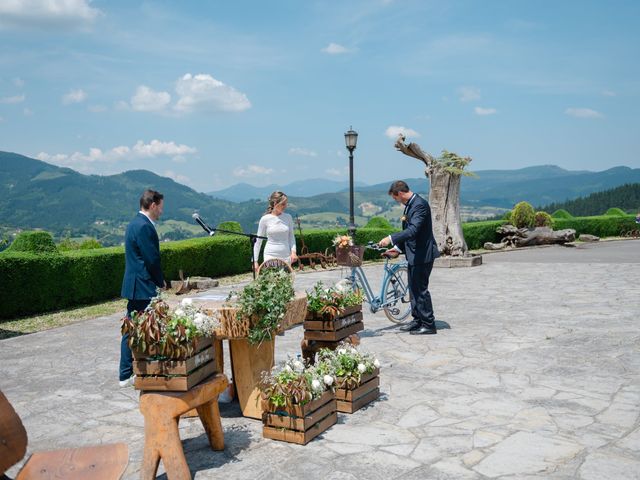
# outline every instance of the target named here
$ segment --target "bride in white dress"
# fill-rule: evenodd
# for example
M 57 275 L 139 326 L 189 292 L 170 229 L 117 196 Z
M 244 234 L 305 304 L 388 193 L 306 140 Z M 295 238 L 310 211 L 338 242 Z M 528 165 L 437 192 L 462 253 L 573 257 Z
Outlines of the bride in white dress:
M 284 212 L 288 204 L 287 196 L 283 192 L 275 191 L 269 196 L 269 204 L 266 214 L 260 218 L 257 235 L 268 237 L 264 251 L 264 260 L 274 259 L 274 258 L 282 260 L 290 264 L 297 260 L 293 221 L 292 216 Z M 262 241 L 258 239 L 255 244 L 254 249 L 254 269 L 258 269 L 259 264 L 258 262 Z

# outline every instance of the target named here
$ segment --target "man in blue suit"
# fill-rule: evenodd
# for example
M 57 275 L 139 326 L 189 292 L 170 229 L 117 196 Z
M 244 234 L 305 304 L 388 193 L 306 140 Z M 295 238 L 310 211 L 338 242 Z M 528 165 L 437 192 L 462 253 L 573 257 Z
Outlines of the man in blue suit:
M 383 254 L 396 258 L 401 253 L 405 254 L 408 264 L 408 274 L 413 320 L 409 323 L 400 327 L 400 331 L 407 331 L 414 335 L 437 334 L 430 292 L 428 289 L 430 276 L 434 261 L 440 254 L 433 234 L 431 213 L 429 203 L 418 195 L 412 192 L 404 181 L 395 181 L 391 186 L 388 193 L 396 201 L 405 206 L 404 214 L 402 218 L 402 231 L 383 238 L 378 246 L 385 247 L 391 244 L 394 246 Z
M 134 311 L 142 311 L 149 305 L 151 298 L 156 296 L 158 287 L 163 289 L 166 285 L 162 274 L 159 244 L 159 239 L 155 227 L 155 223 L 163 213 L 163 195 L 153 190 L 146 190 L 140 198 L 140 210 L 134 219 L 128 225 L 125 235 L 125 271 L 122 285 L 121 296 L 128 299 L 127 308 L 127 317 Z M 128 334 L 124 334 L 121 340 L 121 351 L 119 373 L 120 386 L 124 387 L 132 383 L 132 354 L 128 344 Z

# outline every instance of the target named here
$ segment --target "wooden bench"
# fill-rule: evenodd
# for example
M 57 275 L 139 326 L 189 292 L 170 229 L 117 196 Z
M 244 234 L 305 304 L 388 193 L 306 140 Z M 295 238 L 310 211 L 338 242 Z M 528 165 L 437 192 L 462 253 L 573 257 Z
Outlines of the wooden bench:
M 144 417 L 145 438 L 143 460 L 140 478 L 144 480 L 155 479 L 160 460 L 162 460 L 167 476 L 171 480 L 191 480 L 191 474 L 187 464 L 179 434 L 178 424 L 181 415 L 195 408 L 201 420 L 213 450 L 224 450 L 224 439 L 218 405 L 218 397 L 228 385 L 228 378 L 223 374 L 215 374 L 186 392 L 171 392 L 143 391 L 140 397 L 140 409 Z
M 47 479 L 65 479 L 82 480 L 86 479 L 101 480 L 117 480 L 121 478 L 128 464 L 128 446 L 123 443 L 113 444 L 89 447 L 42 452 L 32 454 L 17 475 L 16 480 Z M 4 473 L 23 458 L 26 452 L 28 440 L 26 431 L 19 417 L 6 397 L 0 391 L 0 478 L 5 478 Z

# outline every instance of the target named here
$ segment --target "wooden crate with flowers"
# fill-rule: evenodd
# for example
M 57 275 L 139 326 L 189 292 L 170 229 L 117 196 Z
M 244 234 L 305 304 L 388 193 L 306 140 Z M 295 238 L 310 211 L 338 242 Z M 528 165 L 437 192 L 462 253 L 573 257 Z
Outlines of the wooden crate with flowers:
M 336 350 L 324 349 L 318 352 L 317 368 L 329 375 L 335 376 L 335 391 L 338 412 L 347 413 L 352 413 L 378 398 L 380 393 L 379 388 L 380 383 L 379 378 L 379 361 L 372 355 L 364 352 L 347 342 L 340 344 Z
M 263 413 L 263 436 L 270 439 L 305 445 L 337 422 L 336 403 L 334 394 L 330 387 L 334 384 L 335 378 L 329 375 L 324 375 L 314 367 L 307 366 L 300 360 L 290 358 L 268 372 L 264 372 L 260 385 Z
M 311 291 L 307 291 L 307 313 L 304 324 L 304 340 L 336 343 L 357 332 L 364 329 L 362 309 L 363 296 L 360 291 L 354 291 L 350 285 L 335 286 L 326 288 L 322 282 L 318 282 Z
M 142 312 L 134 312 L 130 318 L 124 317 L 122 325 L 122 334 L 129 334 L 129 343 L 134 359 L 133 366 L 135 377 L 134 385 L 136 389 L 150 391 L 187 391 L 209 376 L 216 372 L 214 350 L 212 336 L 219 323 L 215 317 L 204 313 L 192 305 L 191 299 L 186 299 L 174 310 L 159 296 L 153 299 L 148 307 Z

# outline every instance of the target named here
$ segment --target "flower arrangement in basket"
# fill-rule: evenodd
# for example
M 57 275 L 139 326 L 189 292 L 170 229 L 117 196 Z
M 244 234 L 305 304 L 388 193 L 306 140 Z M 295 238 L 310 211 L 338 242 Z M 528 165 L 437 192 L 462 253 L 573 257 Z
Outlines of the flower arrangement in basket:
M 129 334 L 129 345 L 132 350 L 147 354 L 151 357 L 159 360 L 185 358 L 193 355 L 196 342 L 199 338 L 212 336 L 219 323 L 218 319 L 214 316 L 205 314 L 198 308 L 194 306 L 191 299 L 186 298 L 182 300 L 181 304 L 172 310 L 160 294 L 159 294 L 151 300 L 148 307 L 143 312 L 132 312 L 131 318 L 125 316 L 122 320 L 122 334 Z
M 305 365 L 301 360 L 290 358 L 276 366 L 269 372 L 264 372 L 259 386 L 263 403 L 263 436 L 267 438 L 301 444 L 305 444 L 337 422 L 337 404 L 331 387 L 336 381 L 326 365 L 321 369 Z
M 347 342 L 342 342 L 336 350 L 326 349 L 322 349 L 317 353 L 316 362 L 316 368 L 336 378 L 336 388 L 344 388 L 351 389 L 357 386 L 361 383 L 363 376 L 369 375 L 375 372 L 380 366 L 379 360 L 371 354 L 363 351 Z
M 332 287 L 325 287 L 321 280 L 314 285 L 312 289 L 307 291 L 307 311 L 311 313 L 311 316 L 316 316 L 337 317 L 351 307 L 361 306 L 363 301 L 363 296 L 360 290 L 354 290 L 350 283 L 339 283 Z
M 377 358 L 369 353 L 365 353 L 349 343 L 343 342 L 335 350 L 327 349 L 321 349 L 316 356 L 316 368 L 320 371 L 335 378 L 335 393 L 337 401 L 337 408 L 338 412 L 351 413 L 379 397 L 379 370 L 380 364 Z
M 364 253 L 364 247 L 359 245 L 354 245 L 353 238 L 349 235 L 337 235 L 333 240 L 333 244 L 336 249 L 336 260 L 338 265 L 354 267 L 362 265 Z

